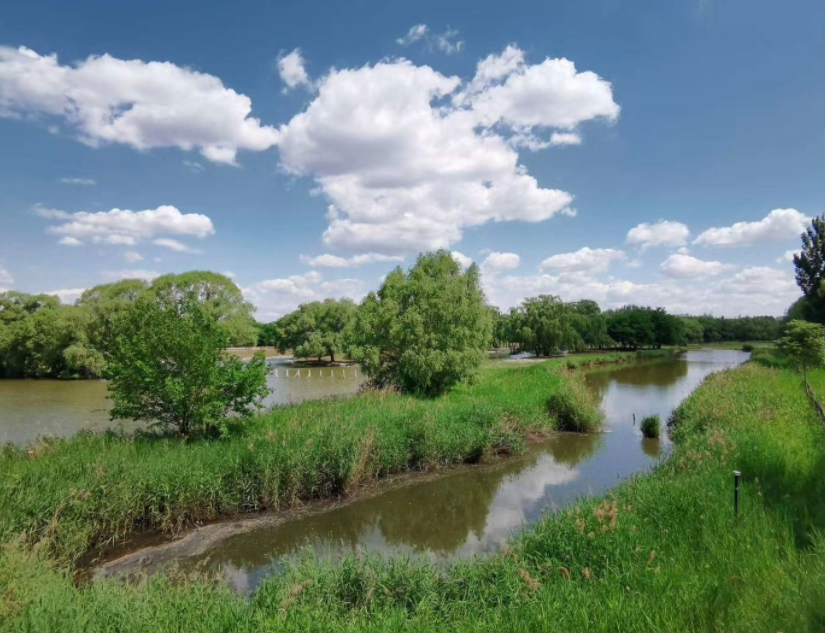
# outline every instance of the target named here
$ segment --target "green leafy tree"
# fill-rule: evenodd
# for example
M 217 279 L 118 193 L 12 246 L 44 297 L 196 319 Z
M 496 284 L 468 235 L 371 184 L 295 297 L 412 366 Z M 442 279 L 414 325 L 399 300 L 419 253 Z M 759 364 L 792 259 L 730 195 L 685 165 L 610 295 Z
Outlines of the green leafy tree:
M 343 354 L 346 349 L 347 341 L 356 311 L 356 305 L 349 299 L 336 300 L 328 299 L 322 302 L 315 302 L 303 304 L 295 311 L 279 320 L 276 324 L 277 345 L 282 353 L 290 349 L 299 358 L 316 357 L 319 362 L 328 355 L 331 362 L 335 362 L 335 356 Z
M 116 335 L 109 360 L 110 392 L 114 405 L 111 411 L 112 419 L 144 420 L 166 429 L 176 429 L 181 436 L 227 434 L 231 422 L 237 422 L 249 416 L 268 392 L 266 381 L 269 368 L 262 354 L 258 354 L 250 361 L 244 362 L 223 352 L 228 342 L 228 334 L 205 305 L 192 297 L 182 296 L 176 302 L 158 301 L 151 297 L 141 299 L 119 316 L 116 322 Z
M 524 316 L 522 326 L 522 348 L 539 356 L 546 356 L 567 350 L 576 351 L 584 348 L 585 344 L 582 337 L 573 326 L 573 312 L 557 297 L 546 295 L 527 299 L 522 303 L 521 311 Z
M 242 346 L 255 345 L 258 339 L 258 329 L 253 318 L 254 307 L 244 299 L 240 289 L 229 277 L 208 271 L 191 271 L 186 273 L 165 275 L 157 278 L 152 282 L 150 291 L 160 302 L 175 304 L 184 299 L 196 300 L 203 305 L 205 310 L 227 332 L 229 346 Z
M 362 363 L 363 370 L 376 386 L 396 385 L 407 391 L 428 394 L 437 394 L 460 382 L 472 379 L 480 369 L 492 336 L 492 320 L 481 289 L 478 268 L 473 264 L 464 273 L 448 252 L 442 250 L 419 256 L 415 265 L 407 272 L 398 267 L 387 276 L 379 290 L 368 295 L 359 307 L 353 330 L 352 357 Z
M 697 319 L 682 317 L 682 329 L 684 342 L 688 344 L 698 344 L 704 342 L 704 329 L 701 323 Z
M 791 321 L 788 325 L 784 336 L 778 340 L 779 347 L 790 359 L 802 374 L 807 385 L 807 373 L 809 369 L 820 367 L 825 363 L 825 328 L 819 324 L 802 321 Z

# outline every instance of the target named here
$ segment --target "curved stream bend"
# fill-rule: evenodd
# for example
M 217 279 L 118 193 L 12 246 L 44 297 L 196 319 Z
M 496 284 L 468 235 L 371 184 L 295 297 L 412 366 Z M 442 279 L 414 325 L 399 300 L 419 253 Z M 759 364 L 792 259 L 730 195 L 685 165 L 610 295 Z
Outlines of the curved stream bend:
M 525 455 L 495 460 L 488 464 L 457 468 L 437 476 L 413 475 L 384 482 L 350 500 L 319 503 L 297 511 L 219 523 L 196 529 L 178 540 L 139 549 L 98 566 L 94 575 L 128 576 L 136 572 L 209 570 L 218 572 L 240 593 L 249 593 L 269 575 L 278 572 L 287 561 L 308 550 L 334 560 L 349 554 L 422 555 L 437 563 L 496 552 L 513 532 L 540 520 L 546 511 L 554 511 L 581 496 L 601 493 L 632 474 L 649 469 L 668 451 L 669 439 L 645 440 L 632 419 L 655 413 L 665 421 L 672 411 L 708 374 L 740 364 L 749 358 L 747 353 L 727 350 L 699 350 L 666 360 L 608 368 L 588 373 L 588 384 L 599 394 L 605 414 L 605 433 L 596 435 L 560 434 L 531 447 Z

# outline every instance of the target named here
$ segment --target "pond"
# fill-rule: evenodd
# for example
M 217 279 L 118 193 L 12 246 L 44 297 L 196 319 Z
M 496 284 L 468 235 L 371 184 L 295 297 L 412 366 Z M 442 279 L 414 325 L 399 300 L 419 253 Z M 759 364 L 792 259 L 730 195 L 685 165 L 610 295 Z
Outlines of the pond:
M 601 493 L 632 475 L 649 469 L 668 452 L 669 439 L 644 440 L 637 425 L 646 414 L 657 413 L 664 419 L 709 374 L 747 361 L 748 353 L 722 350 L 690 351 L 677 358 L 609 368 L 588 373 L 587 381 L 600 398 L 606 416 L 604 434 L 559 434 L 530 448 L 525 455 L 497 459 L 487 464 L 460 467 L 438 474 L 414 474 L 385 482 L 352 499 L 313 504 L 299 510 L 207 525 L 176 540 L 135 549 L 141 543 L 132 543 L 132 551 L 97 568 L 97 575 L 127 576 L 135 572 L 170 569 L 182 572 L 210 570 L 223 576 L 238 593 L 250 593 L 269 575 L 279 572 L 289 561 L 307 552 L 334 560 L 349 554 L 421 555 L 438 564 L 498 551 L 512 534 L 582 496 Z
M 27 379 L 29 380 L 0 380 L 0 445 L 9 442 L 18 444 L 29 443 L 43 436 L 69 437 L 82 430 L 101 431 L 111 428 L 133 430 L 138 426 L 134 423 L 114 423 L 109 420 L 109 403 L 105 380 L 82 380 L 72 381 Z M 268 379 L 270 392 L 263 405 L 294 403 L 310 399 L 356 393 L 364 380 L 358 367 L 313 367 L 295 363 L 290 359 L 280 357 L 267 359 L 273 370 Z

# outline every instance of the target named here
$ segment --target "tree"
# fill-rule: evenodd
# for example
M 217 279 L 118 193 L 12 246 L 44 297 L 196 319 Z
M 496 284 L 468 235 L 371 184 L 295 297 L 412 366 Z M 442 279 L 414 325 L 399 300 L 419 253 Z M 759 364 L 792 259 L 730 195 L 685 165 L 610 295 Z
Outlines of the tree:
M 334 364 L 336 355 L 344 354 L 348 336 L 356 310 L 355 304 L 349 299 L 336 300 L 328 299 L 322 302 L 315 302 L 303 304 L 295 311 L 285 316 L 276 323 L 277 333 L 277 345 L 282 353 L 290 349 L 298 357 L 317 357 L 319 363 L 324 356 L 328 356 Z
M 144 420 L 166 429 L 175 428 L 181 435 L 227 433 L 232 419 L 239 421 L 249 416 L 268 392 L 266 379 L 269 369 L 262 353 L 246 363 L 223 352 L 229 335 L 207 307 L 190 296 L 183 296 L 173 303 L 150 297 L 141 298 L 119 316 L 115 324 L 116 334 L 109 359 L 110 391 L 114 405 L 111 411 L 112 419 Z
M 521 309 L 524 316 L 522 326 L 522 348 L 532 352 L 538 356 L 546 356 L 568 350 L 576 351 L 584 348 L 585 344 L 583 339 L 573 326 L 572 311 L 557 297 L 546 295 L 541 295 L 534 298 L 529 298 L 523 301 Z
M 822 284 L 825 279 L 825 216 L 812 218 L 810 227 L 801 235 L 802 249 L 799 254 L 795 254 L 793 260 L 796 271 L 796 281 L 803 293 L 806 300 L 803 310 L 806 317 L 817 322 L 825 322 L 825 289 Z
M 406 274 L 400 267 L 388 274 L 379 290 L 368 295 L 359 307 L 353 330 L 352 357 L 362 363 L 363 370 L 377 386 L 396 385 L 407 391 L 428 394 L 437 394 L 460 382 L 472 379 L 480 369 L 492 336 L 492 322 L 480 285 L 478 267 L 472 264 L 464 273 L 448 252 L 441 250 L 419 256 L 415 265 Z
M 778 340 L 778 345 L 787 355 L 795 366 L 801 371 L 804 380 L 807 385 L 807 370 L 825 365 L 825 327 L 819 324 L 796 320 L 789 323 L 784 336 Z
M 682 317 L 682 323 L 683 339 L 686 344 L 698 344 L 704 342 L 704 329 L 701 323 L 696 318 Z
M 207 271 L 192 271 L 181 274 L 169 274 L 156 278 L 152 283 L 150 291 L 159 301 L 175 303 L 185 299 L 191 299 L 202 303 L 207 313 L 222 326 L 228 336 L 228 346 L 244 346 L 257 344 L 258 331 L 253 318 L 254 307 L 244 299 L 240 288 L 226 276 Z

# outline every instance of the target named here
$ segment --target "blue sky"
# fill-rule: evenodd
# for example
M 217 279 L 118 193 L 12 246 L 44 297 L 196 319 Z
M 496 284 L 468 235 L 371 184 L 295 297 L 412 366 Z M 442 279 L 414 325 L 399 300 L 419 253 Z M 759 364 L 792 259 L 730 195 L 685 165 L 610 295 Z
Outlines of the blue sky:
M 665 306 L 676 313 L 781 314 L 798 295 L 788 257 L 809 217 L 823 213 L 825 157 L 825 3 L 803 0 L 780 3 L 749 0 L 646 3 L 572 0 L 566 2 L 454 3 L 320 2 L 283 3 L 153 2 L 6 2 L 0 21 L 0 288 L 57 293 L 70 302 L 81 289 L 122 277 L 199 269 L 231 272 L 265 321 L 321 296 L 363 296 L 393 265 L 411 265 L 417 252 L 444 247 L 480 264 L 489 301 L 504 308 L 539 292 L 596 300 L 606 308 L 630 302 Z

